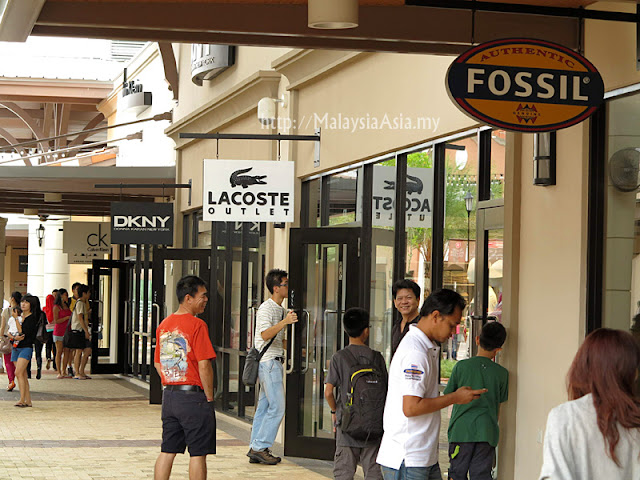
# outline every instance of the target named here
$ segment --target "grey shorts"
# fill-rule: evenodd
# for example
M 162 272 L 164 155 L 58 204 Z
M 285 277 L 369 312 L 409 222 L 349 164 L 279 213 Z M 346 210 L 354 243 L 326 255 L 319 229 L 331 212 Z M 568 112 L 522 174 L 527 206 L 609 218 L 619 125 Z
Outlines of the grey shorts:
M 63 342 L 64 336 L 59 336 L 53 335 L 52 337 L 54 342 Z

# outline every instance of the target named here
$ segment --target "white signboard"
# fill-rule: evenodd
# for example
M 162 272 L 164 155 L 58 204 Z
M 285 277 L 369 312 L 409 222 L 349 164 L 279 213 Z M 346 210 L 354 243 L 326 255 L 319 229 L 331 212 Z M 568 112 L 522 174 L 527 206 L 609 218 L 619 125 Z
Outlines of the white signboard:
M 432 228 L 433 183 L 433 168 L 407 168 L 406 224 L 406 228 Z M 373 214 L 372 225 L 382 227 L 394 227 L 395 223 L 394 216 L 396 172 L 396 168 L 375 164 L 373 178 L 373 201 L 372 210 Z
M 295 179 L 293 162 L 228 160 L 204 160 L 203 207 L 203 221 L 270 222 L 294 222 L 294 191 Z
M 70 264 L 78 264 L 91 263 L 93 259 L 103 259 L 105 254 L 111 253 L 111 224 L 108 222 L 77 222 L 67 221 L 63 223 L 63 252 L 68 254 L 68 260 Z

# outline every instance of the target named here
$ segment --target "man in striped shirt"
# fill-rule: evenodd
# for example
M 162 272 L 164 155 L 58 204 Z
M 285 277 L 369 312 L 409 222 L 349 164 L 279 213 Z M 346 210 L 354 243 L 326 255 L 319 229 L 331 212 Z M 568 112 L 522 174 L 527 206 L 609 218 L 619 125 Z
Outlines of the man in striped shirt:
M 256 349 L 260 351 L 267 345 L 272 342 L 259 362 L 259 376 L 260 394 L 252 428 L 250 449 L 247 455 L 250 459 L 250 463 L 259 463 L 273 465 L 279 463 L 281 459 L 272 455 L 270 450 L 275 440 L 279 426 L 284 416 L 285 408 L 285 397 L 283 379 L 284 347 L 283 342 L 284 332 L 287 326 L 298 321 L 297 316 L 293 311 L 286 312 L 282 305 L 284 299 L 288 297 L 288 284 L 287 271 L 275 269 L 268 272 L 265 278 L 265 283 L 272 296 L 260 306 L 257 312 L 254 345 Z

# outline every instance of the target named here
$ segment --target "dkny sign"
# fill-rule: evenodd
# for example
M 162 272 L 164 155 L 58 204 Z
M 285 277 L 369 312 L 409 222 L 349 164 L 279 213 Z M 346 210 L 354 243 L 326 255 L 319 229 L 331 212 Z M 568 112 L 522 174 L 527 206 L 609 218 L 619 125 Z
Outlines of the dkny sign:
M 129 202 L 113 202 L 111 208 L 111 241 L 115 244 L 150 244 L 173 245 L 173 203 Z
M 203 209 L 203 221 L 259 222 L 294 222 L 294 187 L 295 179 L 293 162 L 222 160 L 204 160 Z

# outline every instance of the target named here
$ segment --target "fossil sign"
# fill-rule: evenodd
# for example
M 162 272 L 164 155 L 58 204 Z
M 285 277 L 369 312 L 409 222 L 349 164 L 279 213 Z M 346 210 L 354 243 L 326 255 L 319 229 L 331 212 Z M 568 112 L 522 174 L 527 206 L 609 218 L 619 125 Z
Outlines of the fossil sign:
M 217 160 L 204 160 L 203 207 L 203 221 L 266 222 L 294 222 L 294 191 L 295 179 L 293 162 L 271 161 Z

